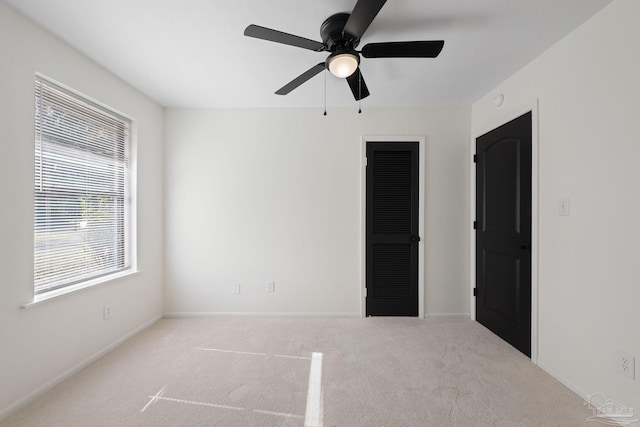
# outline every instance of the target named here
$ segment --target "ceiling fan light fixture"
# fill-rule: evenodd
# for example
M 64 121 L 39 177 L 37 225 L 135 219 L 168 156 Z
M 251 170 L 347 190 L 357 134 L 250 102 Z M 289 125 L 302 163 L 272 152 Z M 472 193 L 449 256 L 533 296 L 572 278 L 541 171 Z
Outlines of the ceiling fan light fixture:
M 358 67 L 359 63 L 359 58 L 356 54 L 350 53 L 335 53 L 330 56 L 327 61 L 329 72 L 330 70 L 331 74 L 339 78 L 345 78 L 351 76 L 355 72 Z

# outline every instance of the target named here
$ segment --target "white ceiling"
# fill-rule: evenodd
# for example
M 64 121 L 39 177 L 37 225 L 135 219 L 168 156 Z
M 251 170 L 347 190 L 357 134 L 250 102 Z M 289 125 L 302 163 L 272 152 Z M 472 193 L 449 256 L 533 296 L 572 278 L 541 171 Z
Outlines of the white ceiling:
M 331 14 L 352 11 L 355 0 L 138 0 L 3 0 L 162 105 L 168 107 L 201 108 L 232 107 L 318 107 L 324 104 L 324 75 L 320 74 L 286 96 L 275 95 L 274 91 L 325 58 L 325 54 L 246 37 L 242 33 L 248 24 L 256 24 L 320 41 L 319 26 Z M 447 105 L 470 105 L 608 4 L 612 0 L 388 0 L 362 40 L 360 47 L 372 42 L 443 39 L 446 45 L 437 59 L 362 59 L 361 68 L 372 96 L 363 100 L 363 106 L 389 107 Z M 347 83 L 327 74 L 327 102 L 329 106 L 356 106 Z

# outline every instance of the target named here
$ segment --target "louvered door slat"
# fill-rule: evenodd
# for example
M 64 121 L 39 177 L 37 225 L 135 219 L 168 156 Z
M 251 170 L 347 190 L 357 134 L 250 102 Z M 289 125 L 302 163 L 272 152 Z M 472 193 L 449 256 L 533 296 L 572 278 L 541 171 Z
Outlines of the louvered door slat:
M 375 151 L 373 161 L 375 172 L 373 179 L 374 190 L 373 197 L 373 233 L 411 233 L 411 152 L 407 151 Z
M 373 278 L 374 283 L 372 299 L 392 299 L 396 300 L 410 298 L 411 294 L 411 244 L 379 244 L 374 246 L 373 251 Z

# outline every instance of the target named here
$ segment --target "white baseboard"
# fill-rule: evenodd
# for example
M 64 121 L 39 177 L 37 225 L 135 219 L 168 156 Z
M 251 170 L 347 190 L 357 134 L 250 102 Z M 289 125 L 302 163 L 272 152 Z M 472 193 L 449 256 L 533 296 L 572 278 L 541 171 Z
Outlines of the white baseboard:
M 0 409 L 0 421 L 8 417 L 34 400 L 72 376 L 107 354 L 132 337 L 155 323 L 163 317 L 157 316 L 131 331 L 125 335 L 74 366 L 43 384 L 34 390 L 15 401 L 4 408 Z
M 538 358 L 537 362 L 537 366 L 538 366 L 550 375 L 559 381 L 564 385 L 583 399 L 587 399 L 588 394 L 582 388 L 578 386 L 574 383 L 568 380 L 561 375 L 558 374 L 554 369 L 549 367 L 544 361 Z
M 362 318 L 361 314 L 357 312 L 168 312 L 164 314 L 164 318 L 181 318 L 216 317 L 294 317 L 317 318 Z M 425 319 L 470 319 L 470 313 L 430 313 L 425 315 Z
M 426 314 L 425 315 L 425 319 L 470 319 L 470 313 L 428 313 Z
M 294 317 L 317 318 L 361 318 L 360 313 L 356 312 L 168 312 L 164 314 L 164 318 L 186 318 L 209 317 Z

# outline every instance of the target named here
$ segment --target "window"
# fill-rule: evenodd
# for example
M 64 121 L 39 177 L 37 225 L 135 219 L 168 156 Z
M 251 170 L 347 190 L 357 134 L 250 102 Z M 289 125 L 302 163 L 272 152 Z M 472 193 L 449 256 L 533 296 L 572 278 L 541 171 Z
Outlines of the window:
M 34 224 L 34 290 L 36 295 L 82 283 L 129 269 L 131 265 L 129 214 L 130 210 L 130 121 L 111 111 L 37 76 L 35 83 L 35 189 Z

